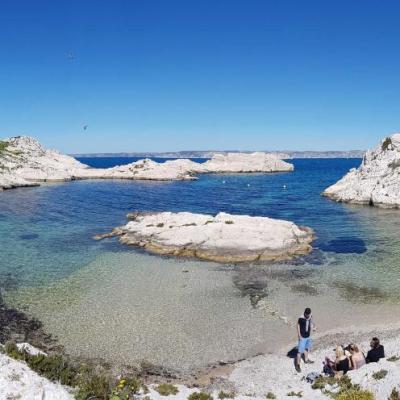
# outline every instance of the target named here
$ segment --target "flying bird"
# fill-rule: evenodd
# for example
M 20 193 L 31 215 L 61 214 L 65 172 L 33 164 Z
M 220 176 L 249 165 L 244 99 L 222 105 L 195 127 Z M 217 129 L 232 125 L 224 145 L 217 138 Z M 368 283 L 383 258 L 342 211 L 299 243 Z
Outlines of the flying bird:
M 84 131 L 86 131 L 88 127 L 88 125 L 84 125 L 83 128 Z
M 70 52 L 68 52 L 66 56 L 67 59 L 72 61 L 73 59 L 74 61 L 75 57 L 74 53 Z

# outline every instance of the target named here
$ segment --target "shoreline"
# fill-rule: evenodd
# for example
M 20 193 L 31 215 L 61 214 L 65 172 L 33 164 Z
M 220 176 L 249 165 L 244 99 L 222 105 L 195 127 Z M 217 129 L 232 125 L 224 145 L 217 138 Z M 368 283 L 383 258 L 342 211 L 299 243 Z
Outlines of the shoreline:
M 289 353 L 292 347 L 292 342 L 280 347 L 274 352 L 258 355 L 233 362 L 215 363 L 203 368 L 191 371 L 190 374 L 177 375 L 161 366 L 144 366 L 140 372 L 136 370 L 135 374 L 149 387 L 151 398 L 158 400 L 163 398 L 156 390 L 156 385 L 166 383 L 175 385 L 180 390 L 177 394 L 168 396 L 169 400 L 185 400 L 191 393 L 202 391 L 212 394 L 215 400 L 221 391 L 228 393 L 235 393 L 235 398 L 239 400 L 252 398 L 258 400 L 265 399 L 267 392 L 275 395 L 278 400 L 292 397 L 291 393 L 301 393 L 301 397 L 306 400 L 331 398 L 318 389 L 313 389 L 310 383 L 306 382 L 305 377 L 309 372 L 322 372 L 322 361 L 326 355 L 332 356 L 334 347 L 338 344 L 358 343 L 365 353 L 371 337 L 378 336 L 385 347 L 386 359 L 365 366 L 355 371 L 349 371 L 348 375 L 353 384 L 359 384 L 361 388 L 374 392 L 376 400 L 386 400 L 394 388 L 400 388 L 400 358 L 389 360 L 400 355 L 400 321 L 390 326 L 379 324 L 356 331 L 352 328 L 331 330 L 314 336 L 314 348 L 311 354 L 314 364 L 301 364 L 302 372 L 297 374 L 294 369 L 293 358 Z M 13 369 L 19 368 L 32 375 L 22 362 L 12 361 Z M 377 383 L 374 373 L 388 371 L 386 376 Z M 111 367 L 108 372 L 117 379 L 121 372 Z M 94 366 L 102 366 L 101 360 L 89 359 L 89 363 Z M 132 367 L 126 366 L 123 372 L 132 371 Z M 52 354 L 59 354 L 64 356 L 63 352 L 58 351 Z M 10 363 L 6 360 L 2 360 L 2 364 Z M 44 379 L 44 383 L 49 382 Z

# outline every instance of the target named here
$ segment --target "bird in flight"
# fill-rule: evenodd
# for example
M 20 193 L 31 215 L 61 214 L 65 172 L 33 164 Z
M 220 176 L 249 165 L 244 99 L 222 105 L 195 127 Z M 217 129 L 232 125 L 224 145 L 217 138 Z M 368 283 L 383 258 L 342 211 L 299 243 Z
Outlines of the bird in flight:
M 66 57 L 67 59 L 72 61 L 73 59 L 74 61 L 75 57 L 74 53 L 70 51 L 70 52 L 67 53 Z
M 86 131 L 88 127 L 88 125 L 84 125 L 83 128 L 84 131 Z

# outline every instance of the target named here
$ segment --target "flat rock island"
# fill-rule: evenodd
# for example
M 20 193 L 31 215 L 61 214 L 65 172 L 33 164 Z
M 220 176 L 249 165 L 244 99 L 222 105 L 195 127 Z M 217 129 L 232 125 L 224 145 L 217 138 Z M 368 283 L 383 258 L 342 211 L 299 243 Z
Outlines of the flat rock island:
M 302 255 L 308 254 L 312 250 L 313 230 L 307 227 L 301 227 L 289 221 L 273 219 L 266 217 L 253 217 L 245 215 L 233 215 L 225 213 L 220 213 L 215 216 L 185 212 L 159 212 L 155 213 L 134 213 L 128 214 L 129 222 L 124 226 L 116 228 L 110 233 L 93 237 L 97 239 L 102 239 L 107 237 L 118 236 L 121 243 L 143 248 L 149 252 L 162 255 L 191 257 L 223 263 L 265 261 L 283 261 Z
M 339 202 L 343 202 L 368 205 L 386 208 L 400 208 L 400 132 L 384 139 L 376 148 L 368 151 L 365 155 L 359 168 L 350 170 L 345 176 L 336 183 L 325 190 L 322 195 Z
M 223 173 L 260 172 L 264 173 L 293 171 L 293 165 L 282 160 L 273 154 L 260 152 L 248 154 L 242 153 L 217 154 L 204 163 L 199 163 L 186 159 L 169 160 L 165 162 L 159 163 L 147 158 L 125 165 L 117 166 L 110 168 L 92 168 L 67 155 L 60 154 L 58 151 L 46 149 L 35 139 L 26 135 L 0 140 L 0 190 L 28 186 L 36 186 L 44 182 L 56 182 L 87 179 L 118 179 L 141 180 L 169 181 L 184 180 L 193 180 L 197 179 L 195 175 L 205 173 Z

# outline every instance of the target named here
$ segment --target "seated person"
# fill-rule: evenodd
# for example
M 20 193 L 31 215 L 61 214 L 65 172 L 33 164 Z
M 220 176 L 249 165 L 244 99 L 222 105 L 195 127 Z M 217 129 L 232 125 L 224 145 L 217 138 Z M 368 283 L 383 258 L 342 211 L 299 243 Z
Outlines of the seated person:
M 351 365 L 351 369 L 356 370 L 354 369 L 358 369 L 366 364 L 366 360 L 364 355 L 360 349 L 356 344 L 350 344 L 348 347 L 351 355 L 350 357 Z
M 371 349 L 367 354 L 366 361 L 368 363 L 374 362 L 378 362 L 379 360 L 380 359 L 385 357 L 384 348 L 384 346 L 380 344 L 380 340 L 376 337 L 372 338 L 372 339 L 370 343 Z
M 337 346 L 335 351 L 335 355 L 336 355 L 335 361 L 333 361 L 328 358 L 325 359 L 325 366 L 328 370 L 327 372 L 331 375 L 340 376 L 343 374 L 345 374 L 351 369 L 351 365 L 349 357 L 346 355 L 344 350 L 342 346 Z M 331 371 L 329 371 L 330 368 Z

